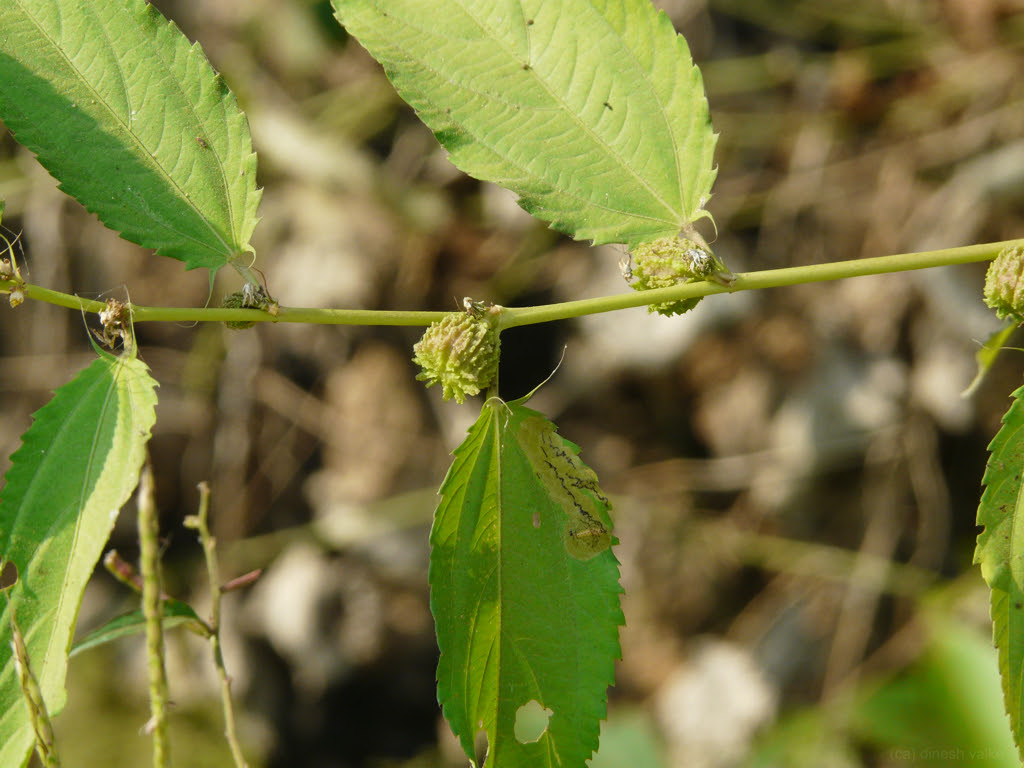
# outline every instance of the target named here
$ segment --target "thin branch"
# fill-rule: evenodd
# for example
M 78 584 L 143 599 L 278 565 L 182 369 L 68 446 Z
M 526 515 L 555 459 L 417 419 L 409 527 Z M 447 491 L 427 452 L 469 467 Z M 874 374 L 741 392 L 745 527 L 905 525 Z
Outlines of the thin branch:
M 615 295 L 534 307 L 506 308 L 502 314 L 501 328 L 513 327 L 717 294 L 828 281 L 862 276 L 883 274 L 991 260 L 1005 247 L 1024 246 L 1024 239 L 946 249 L 739 274 L 734 284 L 725 286 L 710 282 L 694 282 L 668 288 L 629 292 Z M 448 313 L 424 311 L 391 311 L 278 307 L 276 314 L 257 309 L 211 308 L 164 308 L 132 305 L 132 322 L 256 322 L 394 326 L 426 326 L 441 319 Z M 20 287 L 26 298 L 97 314 L 107 308 L 106 303 L 54 291 L 16 279 L 0 280 L 0 294 Z
M 36 751 L 41 763 L 47 768 L 60 768 L 60 761 L 56 751 L 54 735 L 51 722 L 42 693 L 31 667 L 26 644 L 14 617 L 14 612 L 12 609 L 11 616 L 12 639 L 11 644 L 16 671 L 35 735 Z
M 138 497 L 138 523 L 140 542 L 140 569 L 143 582 L 142 601 L 146 627 L 146 641 L 149 677 L 149 688 L 151 715 L 147 728 L 153 735 L 153 768 L 166 768 L 170 765 L 167 714 L 168 691 L 164 660 L 163 611 L 160 566 L 159 520 L 155 502 L 152 470 L 148 457 L 140 477 Z
M 992 260 L 1006 247 L 1024 246 L 1024 239 L 932 251 L 827 263 L 738 274 L 733 285 L 725 286 L 711 282 L 697 282 L 676 286 L 536 307 L 508 308 L 502 313 L 501 326 L 505 328 L 678 300 L 749 290 L 782 287 L 856 277 L 885 274 Z
M 223 715 L 225 723 L 225 737 L 230 749 L 236 768 L 248 768 L 237 735 L 233 706 L 231 696 L 231 680 L 225 665 L 219 636 L 222 592 L 216 548 L 216 540 L 209 531 L 208 516 L 210 492 L 208 484 L 203 482 L 198 485 L 200 498 L 198 514 L 186 519 L 185 525 L 198 531 L 205 557 L 211 598 L 211 615 L 207 624 L 210 630 L 209 636 L 214 662 L 220 682 Z

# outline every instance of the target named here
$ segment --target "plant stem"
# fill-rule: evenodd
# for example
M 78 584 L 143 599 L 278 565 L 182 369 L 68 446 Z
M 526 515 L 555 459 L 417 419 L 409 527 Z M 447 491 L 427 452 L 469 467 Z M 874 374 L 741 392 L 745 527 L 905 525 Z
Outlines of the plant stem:
M 18 677 L 23 696 L 28 707 L 35 737 L 37 755 L 45 768 L 60 768 L 60 761 L 56 752 L 54 736 L 51 721 L 37 679 L 32 671 L 24 639 L 11 610 L 11 619 L 12 639 L 11 643 L 16 673 Z
M 749 290 L 780 287 L 858 277 L 993 260 L 1005 247 L 1024 245 L 1024 239 L 986 244 L 910 254 L 904 254 L 737 274 L 735 282 L 729 287 L 710 282 L 696 282 L 677 286 L 535 307 L 509 308 L 503 311 L 501 325 L 505 328 L 690 298 Z
M 167 705 L 168 697 L 166 673 L 164 663 L 164 641 L 162 623 L 161 579 L 160 568 L 159 522 L 154 495 L 154 484 L 151 465 L 147 459 L 140 477 L 138 499 L 138 522 L 140 542 L 140 569 L 143 581 L 142 599 L 146 628 L 146 640 L 149 675 L 149 687 L 151 718 L 148 726 L 153 735 L 153 768 L 166 768 L 170 765 L 167 720 Z
M 223 715 L 225 723 L 225 736 L 235 764 L 236 768 L 248 768 L 237 737 L 231 693 L 231 680 L 227 672 L 223 657 L 219 635 L 221 606 L 221 585 L 215 539 L 210 532 L 208 524 L 208 516 L 210 492 L 208 484 L 203 482 L 198 485 L 200 496 L 198 515 L 186 521 L 186 526 L 195 528 L 198 532 L 205 556 L 211 599 L 211 614 L 208 623 L 211 648 L 220 683 Z
M 938 250 L 738 274 L 734 285 L 724 286 L 710 282 L 695 282 L 676 286 L 534 307 L 505 308 L 501 316 L 501 328 L 507 328 L 715 294 L 829 281 L 853 277 L 883 274 L 991 260 L 1005 247 L 1024 246 L 1023 239 Z M 275 315 L 259 309 L 205 308 L 164 308 L 131 305 L 133 322 L 277 322 L 348 325 L 426 326 L 441 319 L 448 313 L 433 311 L 384 311 L 280 307 Z M 106 309 L 105 303 L 51 290 L 18 280 L 0 280 L 0 293 L 7 293 L 20 285 L 27 298 L 92 313 Z

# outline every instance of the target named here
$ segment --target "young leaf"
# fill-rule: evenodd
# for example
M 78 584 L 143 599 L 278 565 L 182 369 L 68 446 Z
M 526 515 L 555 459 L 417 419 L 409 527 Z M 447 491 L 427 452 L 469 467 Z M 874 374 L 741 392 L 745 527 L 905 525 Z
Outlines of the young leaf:
M 618 564 L 609 546 L 613 543 L 607 503 L 592 472 L 577 458 L 578 448 L 556 434 L 553 424 L 518 401 L 506 403 L 491 397 L 459 450 L 444 482 L 431 536 L 431 602 L 441 654 L 438 669 L 438 694 L 445 716 L 472 760 L 477 730 L 487 733 L 489 765 L 504 768 L 549 766 L 582 767 L 598 746 L 599 726 L 606 713 L 606 689 L 613 682 L 614 662 L 619 656 L 618 627 L 624 622 L 619 602 Z
M 407 0 L 333 0 L 337 18 L 382 64 L 395 87 L 449 151 L 453 163 L 468 174 L 513 189 L 525 210 L 577 239 L 633 244 L 676 233 L 698 218 L 709 215 L 704 209 L 716 172 L 712 164 L 715 141 L 699 70 L 693 65 L 687 44 L 664 13 L 655 11 L 648 0 L 512 0 L 411 2 Z
M 974 561 L 981 565 L 982 574 L 991 589 L 991 609 L 1005 704 L 1020 756 L 1024 761 L 1024 584 L 1024 502 L 1021 479 L 1024 468 L 1024 386 L 1013 393 L 1014 402 L 1003 418 L 1003 426 L 989 446 L 990 456 L 983 480 L 985 488 L 977 513 L 977 524 L 985 528 L 978 537 Z
M 145 633 L 145 616 L 141 610 L 134 610 L 117 617 L 91 632 L 76 643 L 70 651 L 69 658 L 73 657 L 82 652 L 116 640 L 136 634 Z M 165 630 L 184 624 L 203 634 L 205 625 L 190 605 L 179 600 L 168 598 L 163 600 L 162 611 L 163 615 L 162 624 Z
M 240 257 L 247 262 L 260 192 L 256 187 L 256 165 L 247 122 L 221 78 L 213 71 L 198 45 L 190 45 L 181 32 L 143 0 L 16 0 L 0 3 L 0 117 L 21 143 L 37 154 L 41 163 L 60 182 L 60 186 L 124 238 L 184 262 L 187 268 L 207 267 L 214 271 Z
M 66 663 L 83 591 L 120 509 L 136 485 L 155 414 L 155 385 L 144 363 L 126 354 L 118 357 L 102 352 L 98 359 L 55 393 L 53 400 L 39 410 L 18 451 L 13 455 L 0 498 L 0 565 L 13 562 L 19 578 L 0 601 L 0 766 L 17 766 L 25 763 L 34 738 L 11 658 L 12 618 L 16 619 L 27 645 L 28 655 L 51 715 L 63 708 Z
M 1009 339 L 1018 328 L 1018 324 L 1015 320 L 1011 319 L 1000 329 L 992 333 L 976 353 L 977 372 L 973 380 L 960 395 L 965 398 L 970 397 L 979 387 L 1005 346 Z

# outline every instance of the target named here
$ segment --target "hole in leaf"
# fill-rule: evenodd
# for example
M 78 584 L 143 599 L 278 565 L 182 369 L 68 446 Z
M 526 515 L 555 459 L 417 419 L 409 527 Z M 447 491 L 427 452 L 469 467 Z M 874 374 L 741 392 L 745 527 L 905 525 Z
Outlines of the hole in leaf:
M 489 744 L 486 731 L 482 727 L 482 723 L 480 723 L 481 729 L 475 734 L 474 745 L 474 751 L 476 759 L 474 765 L 477 766 L 482 766 L 486 764 L 489 748 Z
M 514 734 L 517 741 L 523 744 L 537 742 L 547 730 L 550 718 L 554 711 L 546 708 L 536 700 L 532 700 L 518 708 L 514 728 Z
M 16 565 L 12 562 L 8 561 L 6 562 L 0 562 L 0 591 L 5 590 L 13 586 L 17 583 L 19 574 Z

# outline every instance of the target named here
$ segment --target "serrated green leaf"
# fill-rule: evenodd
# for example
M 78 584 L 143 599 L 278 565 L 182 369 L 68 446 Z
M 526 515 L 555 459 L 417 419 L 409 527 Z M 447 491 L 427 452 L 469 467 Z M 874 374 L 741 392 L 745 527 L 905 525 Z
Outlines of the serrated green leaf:
M 983 576 L 992 590 L 991 605 L 995 642 L 999 655 L 999 666 L 1004 695 L 1004 701 L 1020 756 L 1024 760 L 1024 632 L 1024 507 L 1021 480 L 1024 464 L 1024 386 L 1013 393 L 1013 403 L 1003 418 L 1003 425 L 989 446 L 990 455 L 983 480 L 985 487 L 977 514 L 977 524 L 984 527 L 977 540 L 974 562 L 980 564 Z
M 990 587 L 1010 593 L 1010 585 L 1015 579 L 1014 574 L 1024 573 L 1024 549 L 1020 545 L 1021 531 L 1024 527 L 1024 509 L 1017 515 L 1018 499 L 1021 489 L 1021 476 L 1024 466 L 1024 386 L 1013 393 L 1014 401 L 1002 420 L 1003 425 L 989 446 L 990 455 L 983 478 L 984 490 L 977 513 L 977 524 L 984 527 L 977 540 L 974 562 L 980 564 L 983 576 Z M 1016 584 L 1018 589 L 1024 588 L 1023 579 Z
M 486 731 L 489 746 L 487 764 L 504 768 L 554 766 L 581 767 L 597 748 L 601 721 L 606 713 L 607 687 L 614 682 L 614 662 L 619 656 L 618 627 L 624 622 L 619 602 L 618 563 L 612 552 L 608 506 L 591 471 L 579 462 L 576 446 L 557 435 L 551 423 L 518 401 L 507 404 L 492 397 L 460 447 L 441 490 L 442 496 L 431 533 L 430 598 L 441 654 L 438 669 L 438 696 L 447 719 L 471 760 L 477 731 Z M 547 728 L 537 740 L 524 743 L 526 714 L 549 714 Z M 557 453 L 552 463 L 539 463 Z M 607 540 L 599 542 L 602 527 Z
M 1008 592 L 994 587 L 991 592 L 991 612 L 993 623 L 993 639 L 998 651 L 998 661 L 1005 708 L 1010 722 L 1010 728 L 1020 759 L 1024 763 L 1024 592 L 1011 580 Z
M 716 138 L 711 129 L 701 76 L 684 41 L 663 13 L 644 0 L 333 0 L 337 18 L 382 65 L 395 87 L 449 151 L 453 163 L 468 174 L 513 189 L 525 210 L 577 239 L 633 244 L 676 233 L 701 216 L 714 179 L 713 154 Z
M 41 163 L 60 182 L 60 186 L 124 238 L 184 262 L 187 268 L 207 267 L 214 271 L 240 257 L 247 263 L 260 192 L 256 187 L 256 161 L 246 120 L 220 76 L 213 71 L 198 45 L 190 45 L 180 31 L 143 0 L 6 0 L 0 3 L 0 117 L 21 143 L 37 154 Z
M 24 765 L 34 738 L 11 659 L 11 617 L 15 617 L 27 643 L 28 655 L 50 713 L 57 714 L 64 704 L 66 663 L 82 595 L 118 513 L 136 485 L 155 414 L 155 385 L 144 363 L 126 354 L 118 357 L 102 352 L 99 358 L 56 392 L 52 400 L 39 410 L 18 451 L 13 455 L 0 498 L 0 563 L 14 563 L 19 581 L 6 592 L 7 599 L 0 602 L 0 767 Z
M 91 632 L 76 643 L 71 650 L 69 658 L 73 657 L 82 652 L 116 640 L 136 634 L 145 633 L 146 619 L 141 609 L 132 611 L 117 617 Z M 163 599 L 162 604 L 162 625 L 165 630 L 185 624 L 200 630 L 205 625 L 189 604 L 175 599 Z

